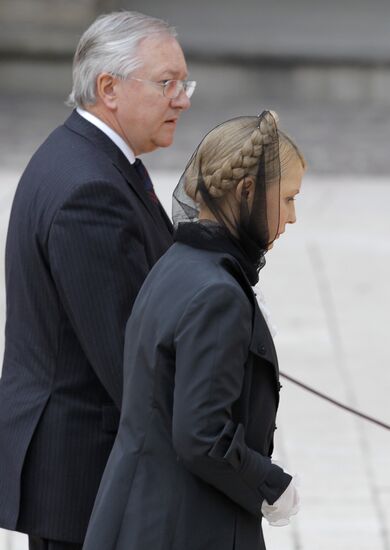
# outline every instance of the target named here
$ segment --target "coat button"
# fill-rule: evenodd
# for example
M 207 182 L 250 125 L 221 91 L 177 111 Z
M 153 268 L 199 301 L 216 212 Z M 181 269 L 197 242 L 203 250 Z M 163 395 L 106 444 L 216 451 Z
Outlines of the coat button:
M 279 381 L 278 383 L 278 387 L 279 391 L 281 390 L 283 386 L 282 385 Z
M 259 346 L 258 351 L 261 355 L 265 355 L 266 351 L 266 348 L 263 346 Z

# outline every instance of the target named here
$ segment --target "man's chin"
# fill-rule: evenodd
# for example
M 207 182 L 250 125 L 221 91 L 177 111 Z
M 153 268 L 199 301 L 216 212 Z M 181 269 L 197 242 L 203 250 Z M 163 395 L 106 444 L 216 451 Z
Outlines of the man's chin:
M 174 133 L 173 133 L 170 135 L 164 136 L 157 140 L 156 141 L 154 144 L 154 149 L 159 148 L 164 148 L 168 147 L 172 145 L 174 140 Z

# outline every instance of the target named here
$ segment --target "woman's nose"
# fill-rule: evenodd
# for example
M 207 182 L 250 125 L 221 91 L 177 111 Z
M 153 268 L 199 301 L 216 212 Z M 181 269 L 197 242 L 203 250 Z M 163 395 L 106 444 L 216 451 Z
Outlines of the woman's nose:
M 289 216 L 288 223 L 292 224 L 296 223 L 296 215 L 295 208 L 294 204 L 293 204 L 289 213 Z

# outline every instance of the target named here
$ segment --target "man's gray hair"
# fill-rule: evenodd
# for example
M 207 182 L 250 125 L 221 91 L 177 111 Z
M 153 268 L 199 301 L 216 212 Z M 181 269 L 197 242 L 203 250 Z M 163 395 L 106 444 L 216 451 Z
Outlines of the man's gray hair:
M 83 108 L 88 104 L 94 104 L 96 100 L 96 80 L 99 74 L 106 72 L 116 74 L 125 77 L 142 65 L 142 61 L 137 55 L 137 47 L 142 39 L 157 35 L 166 35 L 176 37 L 175 29 L 162 20 L 132 11 L 121 11 L 101 16 L 85 31 L 80 40 L 75 53 L 73 63 L 73 88 L 66 104 L 73 107 L 78 106 Z

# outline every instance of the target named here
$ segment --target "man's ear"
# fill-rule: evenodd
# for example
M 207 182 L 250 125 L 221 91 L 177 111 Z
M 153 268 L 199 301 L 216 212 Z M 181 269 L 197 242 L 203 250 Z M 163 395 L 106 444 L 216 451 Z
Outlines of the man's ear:
M 96 82 L 96 95 L 108 109 L 112 110 L 116 110 L 117 106 L 117 98 L 118 100 L 117 92 L 118 78 L 108 73 L 102 73 L 97 76 Z
M 251 204 L 253 200 L 255 186 L 254 183 L 254 176 L 247 176 L 240 181 L 237 186 L 235 193 L 235 197 L 238 202 L 242 202 L 241 201 L 242 196 L 246 197 L 249 204 Z

